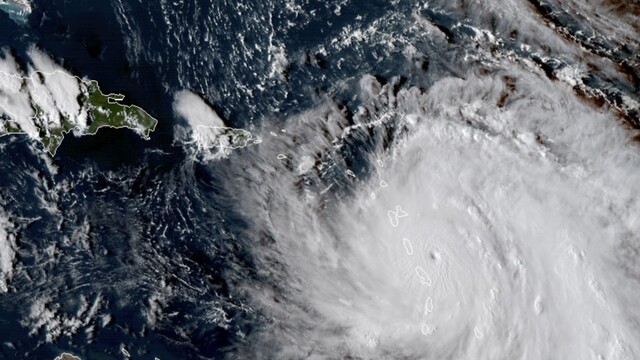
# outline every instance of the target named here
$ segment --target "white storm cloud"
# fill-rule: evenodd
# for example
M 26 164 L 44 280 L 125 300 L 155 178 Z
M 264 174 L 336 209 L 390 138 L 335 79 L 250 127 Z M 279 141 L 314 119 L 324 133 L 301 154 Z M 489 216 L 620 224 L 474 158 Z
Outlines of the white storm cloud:
M 174 108 L 178 115 L 185 119 L 192 128 L 195 129 L 202 126 L 207 127 L 224 127 L 225 125 L 221 118 L 218 115 L 201 97 L 189 91 L 184 90 L 175 94 L 174 99 Z
M 175 94 L 173 106 L 176 114 L 186 121 L 188 125 L 186 129 L 179 126 L 176 132 L 178 140 L 189 146 L 193 146 L 193 150 L 196 154 L 196 156 L 208 160 L 218 159 L 228 155 L 229 151 L 238 147 L 243 147 L 247 145 L 252 136 L 249 132 L 239 129 L 234 129 L 226 126 L 224 122 L 216 112 L 199 96 L 187 90 L 183 90 Z M 239 134 L 243 139 L 237 140 Z
M 46 113 L 51 114 L 61 113 L 65 117 L 73 119 L 80 113 L 81 104 L 76 100 L 81 92 L 78 78 L 69 74 L 66 70 L 56 63 L 46 54 L 39 50 L 35 47 L 31 47 L 28 54 L 36 71 L 47 74 L 44 78 L 44 89 L 49 93 L 45 95 L 44 91 L 40 91 L 37 96 L 43 96 L 42 104 Z M 35 86 L 38 87 L 38 77 L 32 74 L 31 79 Z M 59 120 L 54 117 L 50 120 L 59 125 Z
M 83 130 L 86 125 L 86 118 L 81 111 L 81 105 L 77 99 L 81 95 L 80 80 L 55 63 L 49 56 L 35 47 L 31 47 L 27 53 L 32 65 L 28 66 L 26 74 L 19 66 L 9 51 L 5 49 L 0 56 L 0 111 L 4 113 L 4 121 L 12 121 L 18 124 L 21 130 L 32 138 L 39 139 L 39 129 L 61 126 L 63 117 L 73 122 L 77 129 Z M 6 129 L 9 124 L 3 123 L 1 128 Z M 34 113 L 34 106 L 38 108 L 38 114 Z M 39 122 L 35 124 L 37 114 L 39 117 Z
M 513 67 L 504 72 L 481 77 L 470 73 L 465 79 L 444 78 L 424 93 L 417 89 L 400 90 L 393 109 L 396 126 L 407 130 L 388 150 L 371 150 L 368 161 L 376 167 L 367 179 L 355 179 L 349 186 L 353 196 L 327 199 L 320 190 L 300 189 L 301 176 L 295 165 L 322 149 L 331 149 L 341 120 L 338 112 L 309 112 L 286 122 L 289 136 L 272 137 L 253 149 L 251 165 L 229 176 L 228 189 L 234 193 L 252 234 L 266 234 L 272 241 L 252 244 L 259 266 L 277 286 L 246 287 L 258 307 L 273 319 L 271 325 L 249 337 L 245 355 L 259 353 L 267 357 L 370 358 L 478 359 L 495 358 L 589 358 L 598 354 L 613 359 L 636 358 L 640 353 L 637 324 L 640 320 L 638 238 L 640 157 L 628 134 L 611 114 L 596 112 L 575 96 L 571 87 Z M 386 93 L 367 76 L 363 90 L 370 96 Z M 497 106 L 505 91 L 511 91 L 506 106 Z M 326 120 L 324 132 L 311 125 Z M 517 80 L 514 85 L 505 84 L 505 76 Z M 371 103 L 384 104 L 382 96 Z
M 0 111 L 13 121 L 19 124 L 20 128 L 32 138 L 37 138 L 37 129 L 30 118 L 34 115 L 28 92 L 23 91 L 24 80 L 23 75 L 11 53 L 5 48 L 0 55 Z

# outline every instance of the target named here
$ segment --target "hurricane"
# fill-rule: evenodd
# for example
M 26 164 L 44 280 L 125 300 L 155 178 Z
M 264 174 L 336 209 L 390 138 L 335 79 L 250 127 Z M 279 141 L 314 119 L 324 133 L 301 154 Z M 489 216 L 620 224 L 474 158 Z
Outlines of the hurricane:
M 598 113 L 575 96 L 570 88 L 510 67 L 486 77 L 470 73 L 464 78 L 443 78 L 425 93 L 415 88 L 399 91 L 388 106 L 387 86 L 378 87 L 387 120 L 343 128 L 347 120 L 334 104 L 293 118 L 285 134 L 267 140 L 251 153 L 253 167 L 232 176 L 232 192 L 238 194 L 248 233 L 261 235 L 252 245 L 260 275 L 275 282 L 269 286 L 247 285 L 246 292 L 270 317 L 269 326 L 248 338 L 247 355 L 268 358 L 534 359 L 551 358 L 633 359 L 637 356 L 637 289 L 621 285 L 638 281 L 636 232 L 638 148 L 612 115 Z M 373 146 L 362 156 L 371 169 L 359 177 L 345 164 L 325 163 L 316 155 L 334 147 L 332 136 L 358 139 L 377 131 L 396 134 L 385 146 Z M 313 186 L 322 172 L 344 171 L 338 184 Z M 324 140 L 317 140 L 318 129 L 309 126 L 320 117 L 326 124 Z M 331 185 L 345 189 L 341 196 L 331 195 Z
M 0 358 L 29 359 L 398 359 L 402 360 L 561 359 L 628 360 L 640 358 L 640 93 L 640 5 L 610 0 L 367 1 L 331 0 L 207 1 L 107 1 L 88 5 L 78 1 L 5 1 L 0 3 L 0 90 L 0 190 Z

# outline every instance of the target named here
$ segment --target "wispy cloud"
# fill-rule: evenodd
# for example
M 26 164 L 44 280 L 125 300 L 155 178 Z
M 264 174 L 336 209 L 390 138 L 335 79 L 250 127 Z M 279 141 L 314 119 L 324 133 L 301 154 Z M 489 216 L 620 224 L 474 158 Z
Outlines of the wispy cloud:
M 8 283 L 12 278 L 14 271 L 14 266 L 16 255 L 17 247 L 13 224 L 4 210 L 0 209 L 0 292 L 8 292 Z

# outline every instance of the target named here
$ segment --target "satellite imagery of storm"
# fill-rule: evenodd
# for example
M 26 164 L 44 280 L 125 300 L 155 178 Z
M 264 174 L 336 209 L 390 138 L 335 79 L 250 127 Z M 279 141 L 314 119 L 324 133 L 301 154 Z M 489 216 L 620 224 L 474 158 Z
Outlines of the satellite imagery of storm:
M 0 359 L 71 360 L 207 360 L 640 360 L 640 0 L 0 0 Z

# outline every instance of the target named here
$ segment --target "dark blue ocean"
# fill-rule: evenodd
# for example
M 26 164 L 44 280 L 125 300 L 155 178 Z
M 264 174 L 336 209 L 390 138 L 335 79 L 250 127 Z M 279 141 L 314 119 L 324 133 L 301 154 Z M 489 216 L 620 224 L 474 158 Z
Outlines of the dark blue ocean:
M 248 302 L 247 288 L 272 285 L 251 254 L 252 243 L 275 241 L 266 234 L 248 235 L 245 216 L 238 209 L 235 194 L 222 185 L 253 164 L 245 158 L 250 149 L 238 149 L 226 158 L 211 163 L 194 161 L 175 139 L 176 124 L 185 123 L 173 112 L 174 94 L 187 89 L 205 98 L 228 126 L 252 130 L 266 125 L 275 129 L 290 116 L 306 111 L 329 98 L 351 120 L 361 104 L 357 94 L 358 82 L 364 74 L 372 74 L 382 84 L 396 81 L 394 92 L 401 88 L 427 89 L 444 76 L 465 79 L 467 69 L 476 65 L 478 75 L 498 70 L 478 60 L 473 15 L 437 2 L 430 8 L 413 1 L 300 1 L 300 11 L 287 10 L 294 2 L 279 0 L 238 2 L 223 0 L 163 1 L 115 0 L 103 1 L 55 0 L 36 2 L 26 24 L 19 24 L 0 11 L 0 44 L 26 66 L 28 49 L 35 45 L 72 73 L 98 81 L 104 93 L 124 93 L 125 103 L 138 105 L 160 121 L 148 142 L 129 130 L 101 129 L 97 135 L 78 138 L 69 133 L 53 159 L 43 153 L 40 145 L 22 136 L 0 137 L 0 205 L 14 225 L 18 254 L 8 293 L 0 294 L 0 359 L 53 359 L 63 351 L 88 359 L 121 359 L 125 348 L 134 359 L 231 359 L 253 333 L 262 330 L 272 319 Z M 337 184 L 331 191 L 335 197 L 350 196 L 343 169 L 351 169 L 359 179 L 368 177 L 372 165 L 364 158 L 371 148 L 391 145 L 398 130 L 390 123 L 381 128 L 363 130 L 347 140 L 334 154 L 335 167 L 322 175 L 319 183 L 305 182 L 300 188 Z M 507 34 L 490 51 L 528 59 L 553 77 L 554 71 L 564 66 L 564 57 L 544 57 L 519 45 L 521 34 Z M 638 95 L 631 68 L 628 79 L 610 77 L 596 70 L 584 80 L 604 92 L 599 101 L 616 101 L 624 92 Z M 574 40 L 623 64 L 631 51 L 605 52 L 612 45 L 579 38 Z M 446 37 L 444 44 L 423 36 L 424 28 L 409 26 L 417 19 L 426 19 Z M 541 9 L 543 15 L 579 34 L 584 29 L 554 12 Z M 280 47 L 286 50 L 288 63 L 273 77 L 273 58 Z M 355 29 L 376 28 L 361 41 L 347 41 Z M 497 32 L 501 19 L 487 20 L 489 29 Z
M 347 58 L 339 69 L 332 60 L 314 50 L 350 22 L 373 22 L 389 5 L 383 1 L 360 2 L 347 5 L 338 17 L 324 0 L 307 3 L 304 11 L 315 15 L 305 20 L 285 17 L 282 2 L 245 2 L 247 12 L 238 15 L 236 1 L 198 1 L 162 9 L 157 2 L 119 1 L 39 1 L 26 25 L 19 25 L 0 12 L 0 47 L 7 48 L 24 63 L 31 45 L 42 49 L 72 73 L 99 81 L 102 91 L 126 94 L 125 103 L 137 104 L 160 121 L 149 142 L 126 130 L 103 129 L 95 136 L 78 138 L 68 135 L 53 160 L 58 171 L 52 173 L 26 137 L 12 136 L 1 155 L 0 195 L 4 206 L 18 225 L 19 268 L 0 304 L 0 358 L 52 359 L 65 350 L 86 359 L 122 359 L 122 346 L 136 359 L 193 359 L 231 356 L 244 337 L 265 321 L 257 310 L 246 307 L 241 294 L 232 292 L 238 282 L 261 281 L 246 248 L 251 241 L 233 235 L 244 226 L 241 217 L 234 215 L 233 196 L 219 187 L 229 167 L 242 166 L 242 151 L 212 166 L 187 161 L 182 149 L 173 143 L 173 126 L 177 119 L 172 109 L 173 93 L 186 88 L 204 96 L 231 127 L 259 126 L 263 119 L 274 121 L 308 108 L 338 80 L 374 71 L 384 77 L 404 73 L 427 86 L 429 66 L 437 70 L 437 63 L 404 72 L 406 64 L 392 57 L 374 61 L 377 49 L 347 49 L 338 56 Z M 31 310 L 27 304 L 44 297 L 59 319 L 73 314 L 81 298 L 99 303 L 98 313 L 76 334 L 60 334 L 48 343 L 46 325 L 33 334 L 24 322 Z M 271 32 L 299 60 L 288 64 L 285 81 L 268 81 L 264 92 L 250 96 L 237 90 L 240 85 L 252 88 L 265 79 L 269 64 L 264 53 L 243 56 L 238 45 L 240 35 L 248 47 L 265 44 Z M 161 278 L 172 288 L 155 328 L 149 329 L 144 313 L 148 299 L 157 290 L 156 279 Z M 138 33 L 134 39 L 115 14 L 119 8 L 126 9 L 126 17 Z M 328 95 L 351 107 L 352 88 Z M 364 172 L 366 164 L 359 164 L 356 150 L 346 157 Z M 167 29 L 162 20 L 164 16 L 174 17 L 175 28 Z M 260 26 L 260 19 L 272 16 L 271 27 Z M 225 311 L 225 320 L 215 317 L 216 308 Z M 188 36 L 194 28 L 196 34 L 207 34 L 208 39 Z M 301 23 L 283 31 L 286 22 Z M 99 324 L 103 316 L 108 316 L 108 326 Z M 85 247 L 79 245 L 77 237 L 84 237 Z M 354 142 L 353 149 L 367 144 Z M 128 42 L 138 42 L 134 51 Z

